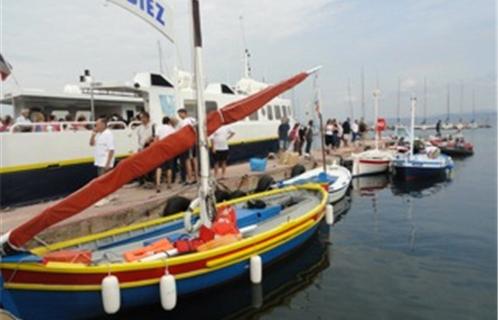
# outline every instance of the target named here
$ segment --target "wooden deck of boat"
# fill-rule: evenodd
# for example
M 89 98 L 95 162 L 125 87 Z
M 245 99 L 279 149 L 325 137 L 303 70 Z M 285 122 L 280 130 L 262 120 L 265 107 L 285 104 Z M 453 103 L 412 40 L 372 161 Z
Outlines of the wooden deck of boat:
M 146 220 L 160 216 L 167 199 L 175 195 L 181 195 L 193 199 L 196 195 L 197 185 L 186 186 L 176 183 L 168 190 L 163 183 L 161 192 L 157 194 L 154 188 L 146 189 L 135 184 L 126 185 L 111 196 L 113 200 L 101 207 L 92 206 L 81 213 L 48 229 L 40 235 L 39 239 L 50 243 L 71 237 L 103 231 L 108 229 Z M 289 176 L 292 165 L 281 164 L 276 160 L 268 160 L 266 172 L 251 172 L 247 162 L 229 166 L 227 170 L 226 178 L 219 182 L 231 189 L 251 190 L 256 186 L 259 177 L 264 174 L 272 175 L 275 180 L 283 179 Z M 31 205 L 0 210 L 0 233 L 3 233 L 21 224 L 48 207 L 61 200 L 56 200 Z M 331 162 L 333 158 L 337 156 L 346 159 L 353 152 L 361 151 L 365 145 L 371 144 L 367 142 L 360 147 L 345 147 L 335 151 L 327 157 L 327 162 Z M 299 162 L 309 168 L 315 166 L 322 161 L 320 151 L 314 151 L 311 157 L 301 157 Z

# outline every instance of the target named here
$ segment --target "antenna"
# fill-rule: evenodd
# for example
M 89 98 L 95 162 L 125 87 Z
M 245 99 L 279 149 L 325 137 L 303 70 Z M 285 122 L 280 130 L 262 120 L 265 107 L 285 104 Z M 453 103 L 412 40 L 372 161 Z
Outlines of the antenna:
M 351 85 L 351 80 L 349 77 L 348 82 L 348 99 L 351 116 L 351 121 L 355 120 L 354 119 L 354 108 L 352 100 L 352 94 L 351 89 L 352 83 Z
M 361 71 L 361 88 L 362 92 L 361 97 L 361 104 L 362 116 L 364 120 L 365 118 L 365 91 L 364 70 L 364 66 L 362 66 Z
M 397 116 L 397 123 L 399 126 L 400 122 L 400 116 L 401 98 L 401 79 L 402 78 L 398 77 L 398 85 L 397 102 L 397 108 L 396 112 Z
M 240 22 L 241 31 L 243 46 L 243 58 L 242 56 L 243 62 L 243 75 L 246 79 L 251 77 L 251 69 L 249 60 L 251 56 L 247 46 L 245 31 L 243 18 L 242 14 L 239 18 Z

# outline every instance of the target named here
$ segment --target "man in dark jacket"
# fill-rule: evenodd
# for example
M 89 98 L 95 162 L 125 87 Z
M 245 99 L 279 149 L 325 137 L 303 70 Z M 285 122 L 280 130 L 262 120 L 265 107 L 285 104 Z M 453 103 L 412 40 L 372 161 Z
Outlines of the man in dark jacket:
M 286 117 L 282 118 L 281 123 L 278 128 L 279 146 L 279 151 L 283 152 L 287 150 L 289 145 L 289 134 L 290 126 Z

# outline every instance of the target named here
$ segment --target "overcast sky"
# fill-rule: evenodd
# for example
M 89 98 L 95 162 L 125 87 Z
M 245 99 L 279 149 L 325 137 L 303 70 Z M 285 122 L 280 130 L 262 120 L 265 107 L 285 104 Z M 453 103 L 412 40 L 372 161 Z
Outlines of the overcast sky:
M 496 42 L 495 5 L 493 0 L 348 0 L 250 0 L 201 0 L 205 71 L 208 81 L 227 81 L 233 84 L 241 75 L 242 36 L 239 18 L 243 14 L 247 44 L 252 55 L 251 63 L 254 78 L 274 82 L 315 65 L 324 65 L 320 78 L 323 106 L 326 116 L 342 118 L 350 114 L 347 91 L 348 81 L 352 82 L 352 97 L 355 116 L 360 116 L 361 68 L 365 69 L 366 100 L 367 118 L 372 116 L 372 91 L 378 81 L 383 94 L 380 113 L 388 118 L 396 115 L 398 76 L 402 83 L 402 116 L 408 116 L 409 97 L 414 92 L 422 102 L 424 76 L 428 82 L 428 115 L 445 113 L 446 86 L 450 83 L 452 112 L 460 112 L 461 83 L 464 89 L 462 106 L 465 112 L 470 112 L 472 91 L 476 93 L 477 110 L 496 109 Z M 46 0 L 42 1 L 18 0 L 0 0 L 2 5 L 1 18 L 1 52 L 13 67 L 17 79 L 22 88 L 41 88 L 53 91 L 61 91 L 65 83 L 75 83 L 83 69 L 88 68 L 98 80 L 129 81 L 138 71 L 158 71 L 159 65 L 157 41 L 161 41 L 165 64 L 170 71 L 175 65 L 175 48 L 144 22 L 104 0 Z M 169 0 L 175 11 L 175 26 L 180 57 L 178 64 L 180 68 L 189 69 L 191 59 L 187 0 Z M 312 82 L 308 81 L 295 90 L 293 97 L 301 115 L 312 98 Z M 10 77 L 4 84 L 4 93 L 14 89 L 14 83 Z

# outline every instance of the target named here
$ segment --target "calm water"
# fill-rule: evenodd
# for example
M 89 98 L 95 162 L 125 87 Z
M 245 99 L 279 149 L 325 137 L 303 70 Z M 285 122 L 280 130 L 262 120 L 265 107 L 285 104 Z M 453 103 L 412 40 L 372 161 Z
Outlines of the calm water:
M 496 147 L 496 129 L 480 129 L 465 135 L 475 144 L 476 154 L 472 157 L 457 161 L 452 180 L 438 183 L 427 182 L 421 185 L 393 184 L 384 176 L 356 180 L 350 196 L 336 206 L 336 211 L 344 211 L 340 221 L 330 228 L 323 225 L 315 237 L 300 250 L 284 261 L 265 270 L 263 286 L 253 286 L 245 279 L 203 294 L 180 300 L 177 309 L 170 313 L 165 313 L 154 307 L 148 311 L 147 318 L 168 319 L 181 318 L 228 319 L 496 319 L 497 288 L 496 283 L 497 268 Z M 145 317 L 142 310 L 126 314 L 130 318 Z

